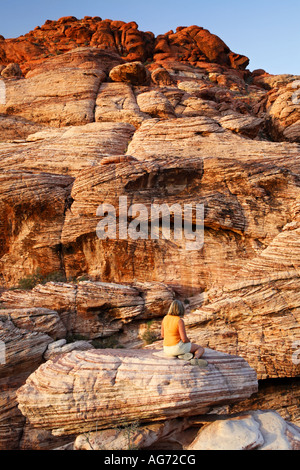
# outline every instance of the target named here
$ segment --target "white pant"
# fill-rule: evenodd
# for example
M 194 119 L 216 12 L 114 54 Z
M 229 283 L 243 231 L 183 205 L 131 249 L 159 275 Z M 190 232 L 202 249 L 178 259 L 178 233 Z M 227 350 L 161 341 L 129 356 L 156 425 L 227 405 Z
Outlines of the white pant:
M 180 339 L 180 342 L 175 345 L 171 346 L 164 346 L 164 353 L 169 356 L 177 356 L 182 354 L 189 353 L 191 349 L 191 343 L 183 343 Z

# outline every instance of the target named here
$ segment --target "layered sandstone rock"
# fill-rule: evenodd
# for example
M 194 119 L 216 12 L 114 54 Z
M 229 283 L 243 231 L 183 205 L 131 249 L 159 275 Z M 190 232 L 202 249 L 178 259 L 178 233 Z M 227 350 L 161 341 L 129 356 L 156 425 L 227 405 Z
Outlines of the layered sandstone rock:
M 21 116 L 31 120 L 56 126 L 85 124 L 94 121 L 94 112 L 95 102 L 100 84 L 106 77 L 110 69 L 121 61 L 120 57 L 114 54 L 89 48 L 78 49 L 61 57 L 49 59 L 28 75 L 26 79 L 14 81 L 6 81 L 6 103 L 0 105 L 0 111 L 9 114 Z
M 227 418 L 223 417 L 212 422 L 207 418 L 199 416 L 195 418 L 184 418 L 165 421 L 167 422 L 147 425 L 139 425 L 135 423 L 122 429 L 111 429 L 79 435 L 73 444 L 69 444 L 68 448 L 73 450 L 126 450 L 130 449 L 167 450 L 185 449 L 191 452 L 201 450 L 298 450 L 300 443 L 300 428 L 284 420 L 276 412 L 268 411 L 259 411 L 248 414 L 244 413 L 233 418 Z
M 30 306 L 36 314 L 40 314 L 42 326 L 46 321 L 50 324 L 41 331 L 53 329 L 54 340 L 63 337 L 61 328 L 65 330 L 65 335 L 78 335 L 90 339 L 106 337 L 121 330 L 126 324 L 136 320 L 146 320 L 164 315 L 174 297 L 173 291 L 162 283 L 137 283 L 133 286 L 122 285 L 118 284 L 87 281 L 81 281 L 77 283 L 50 282 L 38 285 L 31 290 L 26 291 L 20 290 L 6 291 L 1 294 L 1 301 L 6 308 L 2 311 L 8 316 L 18 317 L 18 324 L 27 326 L 30 321 Z M 36 320 L 34 327 L 34 331 L 40 331 L 42 327 Z M 22 322 L 21 312 L 28 317 Z M 58 326 L 50 326 L 55 321 Z M 49 310 L 50 306 L 53 310 Z
M 150 115 L 151 117 L 170 118 L 175 116 L 175 111 L 170 102 L 164 94 L 157 91 L 151 91 L 139 94 L 137 98 L 137 102 L 141 111 L 146 113 Z
M 43 126 L 41 125 L 17 116 L 9 116 L 5 114 L 0 114 L 0 142 L 14 141 L 18 141 L 25 140 L 29 135 L 42 130 Z
M 232 114 L 228 114 L 221 118 L 220 122 L 223 127 L 232 131 L 239 134 L 247 136 L 251 138 L 256 137 L 263 124 L 264 119 L 251 116 L 246 116 L 236 113 Z
M 300 386 L 299 378 L 285 378 L 285 379 L 261 381 L 258 393 L 251 398 L 232 406 L 229 406 L 227 411 L 228 415 L 240 413 L 246 410 L 272 410 L 277 412 L 284 419 L 298 426 L 300 425 L 300 412 L 299 408 Z M 293 349 L 293 354 L 300 352 Z
M 225 402 L 233 402 L 249 396 L 257 390 L 256 373 L 240 358 L 206 350 L 206 356 L 210 366 L 204 369 L 192 366 L 187 362 L 176 359 L 157 357 L 153 351 L 113 350 L 92 350 L 84 352 L 72 352 L 59 358 L 49 361 L 40 367 L 35 372 L 18 391 L 19 408 L 28 419 L 33 427 L 51 430 L 54 435 L 76 434 L 123 424 L 137 420 L 142 423 L 151 420 L 161 420 L 174 417 L 201 413 Z
M 287 225 L 260 255 L 251 260 L 237 273 L 235 282 L 223 286 L 221 290 L 213 289 L 206 294 L 203 307 L 194 311 L 194 315 L 189 320 L 192 324 L 193 334 L 201 341 L 210 346 L 244 356 L 255 369 L 260 378 L 294 376 L 299 375 L 299 361 L 295 354 L 300 339 L 299 320 L 299 297 L 297 293 L 299 289 L 299 265 L 300 261 L 299 244 L 300 240 L 299 223 L 298 217 L 295 216 L 298 221 Z
M 41 307 L 29 307 L 27 308 L 1 308 L 1 318 L 9 320 L 18 328 L 36 332 L 44 333 L 55 339 L 66 337 L 66 329 L 57 312 L 56 311 Z
M 0 240 L 1 296 L 1 337 L 9 352 L 9 364 L 0 364 L 1 433 L 4 448 L 18 448 L 24 420 L 16 407 L 15 392 L 43 360 L 51 359 L 31 377 L 20 395 L 24 411 L 38 427 L 26 423 L 20 448 L 52 448 L 72 444 L 86 416 L 77 409 L 81 407 L 88 412 L 87 431 L 96 428 L 101 409 L 96 407 L 97 379 L 94 385 L 94 373 L 109 381 L 101 393 L 105 404 L 105 391 L 117 390 L 116 399 L 121 405 L 103 416 L 101 436 L 108 445 L 124 446 L 124 436 L 110 427 L 142 419 L 152 422 L 137 433 L 137 441 L 147 447 L 167 443 L 169 435 L 179 440 L 179 433 L 191 433 L 185 415 L 202 412 L 202 394 L 221 405 L 215 413 L 231 413 L 254 409 L 277 409 L 285 419 L 299 421 L 298 388 L 296 378 L 287 397 L 284 382 L 274 382 L 272 391 L 253 397 L 239 389 L 238 397 L 247 399 L 235 404 L 224 384 L 230 373 L 240 387 L 237 371 L 229 369 L 224 354 L 209 353 L 220 362 L 222 381 L 216 363 L 206 371 L 193 372 L 180 363 L 179 385 L 173 381 L 173 363 L 164 364 L 150 352 L 85 351 L 106 344 L 139 348 L 159 337 L 161 321 L 175 295 L 185 302 L 187 332 L 192 341 L 245 359 L 261 379 L 299 376 L 299 109 L 299 77 L 290 75 L 271 76 L 263 70 L 248 71 L 248 58 L 232 52 L 221 39 L 198 26 L 180 27 L 156 38 L 152 33 L 139 31 L 137 24 L 87 17 L 82 20 L 70 17 L 49 22 L 17 40 L 0 40 L 0 147 L 2 171 L 0 178 Z M 151 204 L 179 205 L 204 204 L 204 245 L 192 251 L 185 237 L 174 240 L 175 214 L 171 213 L 169 237 L 158 223 L 151 234 Z M 196 387 L 196 410 L 192 409 L 186 396 L 172 405 L 167 387 L 181 387 L 185 376 L 193 382 L 196 376 L 204 380 L 201 390 Z M 127 407 L 118 381 L 120 376 L 134 380 L 124 388 L 135 401 L 148 387 L 156 401 L 151 408 L 141 400 L 141 408 Z M 101 239 L 102 203 L 110 203 L 116 214 L 116 236 Z M 146 210 L 139 220 L 149 237 L 139 236 L 134 203 Z M 128 233 L 120 238 L 124 224 L 119 198 L 126 198 Z M 99 446 L 99 435 L 90 433 L 91 443 L 78 439 L 75 447 Z M 181 223 L 196 228 L 196 213 L 183 213 Z M 252 417 L 249 431 L 262 439 Z M 182 415 L 180 419 L 157 424 L 152 421 Z M 23 286 L 29 289 L 38 279 L 40 284 L 31 290 L 9 289 Z M 43 412 L 51 420 L 43 430 Z M 256 439 L 243 445 L 258 448 Z M 244 362 L 230 357 L 233 366 Z M 167 381 L 161 385 L 162 366 Z M 40 412 L 34 400 L 42 398 Z M 285 431 L 281 435 L 283 446 L 287 443 Z M 76 404 L 69 398 L 74 390 Z M 67 394 L 60 404 L 61 391 Z M 141 369 L 147 378 L 142 382 Z M 277 428 L 285 427 L 277 420 Z M 52 411 L 45 406 L 53 403 Z
M 150 78 L 150 75 L 146 67 L 140 62 L 131 62 L 129 63 L 121 64 L 115 67 L 110 71 L 109 76 L 112 81 L 119 82 L 124 82 L 129 83 L 136 86 L 141 85 L 146 85 Z
M 24 417 L 17 408 L 16 395 L 16 390 L 24 383 L 26 379 L 43 361 L 43 354 L 47 348 L 47 345 L 54 340 L 44 332 L 32 331 L 32 325 L 27 329 L 16 327 L 9 315 L 4 311 L 0 316 L 0 345 L 1 347 L 0 374 L 0 449 L 2 450 L 19 448 L 18 447 L 24 424 Z M 15 320 L 20 326 L 25 323 Z
M 158 422 L 157 423 L 141 425 L 137 423 L 132 423 L 123 428 L 102 430 L 85 434 L 80 434 L 68 448 L 74 450 L 140 450 L 146 448 L 150 448 L 157 443 L 160 448 L 168 444 L 169 450 L 174 448 L 174 444 L 180 445 L 184 434 L 190 428 L 188 418 L 166 420 L 162 423 Z
M 132 87 L 127 83 L 103 83 L 100 87 L 96 100 L 95 119 L 98 123 L 100 121 L 109 122 L 123 122 L 128 123 L 138 128 L 144 120 L 150 117 L 143 113 L 137 103 Z
M 160 120 L 155 119 L 145 122 L 135 133 L 127 151 L 128 157 L 134 156 L 139 162 L 131 159 L 85 170 L 76 178 L 71 195 L 73 202 L 71 209 L 67 211 L 62 234 L 62 243 L 66 247 L 65 268 L 68 276 L 74 276 L 86 271 L 91 275 L 106 281 L 130 282 L 134 279 L 167 282 L 186 293 L 196 293 L 215 284 L 226 284 L 244 265 L 248 260 L 258 255 L 283 228 L 291 220 L 293 205 L 299 196 L 299 188 L 296 175 L 298 171 L 298 150 L 296 146 L 246 140 L 222 128 L 215 120 L 206 117 Z M 163 240 L 160 233 L 158 241 L 150 238 L 150 204 L 178 203 L 182 206 L 192 200 L 205 206 L 205 250 L 185 251 L 183 240 Z M 119 197 L 127 197 L 127 210 L 132 203 L 143 203 L 148 211 L 148 239 L 120 239 L 117 226 L 116 234 L 106 240 L 99 239 L 96 230 L 102 216 L 97 216 L 97 210 L 104 202 L 112 205 L 116 211 L 116 223 L 119 223 Z M 93 255 L 89 256 L 91 245 Z
M 104 122 L 100 123 L 93 122 L 82 126 L 70 126 L 59 129 L 48 128 L 35 128 L 27 137 L 26 142 L 13 142 L 0 144 L 0 150 L 2 158 L 2 168 L 8 170 L 17 170 L 28 171 L 36 173 L 47 172 L 52 174 L 76 176 L 82 169 L 100 165 L 103 158 L 113 155 L 122 155 L 127 148 L 130 140 L 134 132 L 135 128 L 129 124 Z
M 267 109 L 270 120 L 269 127 L 271 135 L 277 140 L 287 140 L 293 142 L 300 142 L 300 77 L 298 76 L 284 86 L 279 87 L 279 89 L 275 89 L 273 93 L 270 93 L 267 104 Z
M 61 339 L 49 344 L 43 356 L 46 361 L 55 357 L 63 354 L 68 353 L 74 350 L 78 351 L 83 351 L 93 349 L 93 346 L 90 341 L 80 340 L 69 343 L 67 343 L 66 339 Z
M 24 171 L 12 170 L 3 172 L 0 176 L 0 204 L 1 210 L 0 223 L 2 234 L 0 249 L 1 263 L 1 280 L 11 285 L 16 285 L 18 281 L 40 268 L 43 273 L 61 271 L 60 238 L 63 219 L 71 184 L 73 180 L 71 177 L 44 173 L 34 174 Z
M 154 83 L 158 85 L 166 86 L 174 84 L 174 82 L 170 75 L 168 71 L 163 67 L 158 66 L 151 74 L 151 78 Z

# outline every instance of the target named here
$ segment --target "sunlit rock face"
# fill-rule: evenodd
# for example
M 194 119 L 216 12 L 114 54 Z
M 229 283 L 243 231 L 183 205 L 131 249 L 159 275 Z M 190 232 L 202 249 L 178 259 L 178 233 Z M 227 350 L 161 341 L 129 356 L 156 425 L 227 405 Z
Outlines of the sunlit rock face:
M 245 449 L 270 445 L 259 420 L 274 423 L 281 429 L 276 445 L 295 448 L 298 434 L 285 421 L 299 422 L 299 268 L 300 264 L 299 239 L 299 76 L 271 75 L 263 70 L 249 71 L 249 58 L 232 51 L 220 38 L 200 26 L 179 27 L 159 36 L 140 30 L 137 24 L 91 17 L 66 17 L 46 23 L 18 39 L 0 39 L 0 230 L 0 439 L 2 448 L 45 449 L 69 446 L 77 449 L 101 446 L 96 429 L 101 420 L 101 436 L 108 446 L 127 446 L 114 427 L 144 421 L 135 437 L 142 447 L 161 445 L 207 446 L 212 438 L 201 432 L 207 411 L 229 416 L 233 412 L 277 410 L 284 422 L 274 416 L 249 415 L 240 430 L 250 429 L 251 439 L 234 443 Z M 161 349 L 160 324 L 174 297 L 184 301 L 186 332 L 192 341 L 207 348 L 208 369 L 194 369 L 188 364 L 155 355 L 152 349 Z M 240 423 L 225 420 L 224 429 L 240 429 Z M 264 385 L 256 396 L 257 377 Z M 90 432 L 90 445 L 85 441 L 83 431 Z M 114 395 L 114 401 L 109 404 L 106 392 Z
M 243 359 L 208 350 L 205 355 L 210 364 L 205 370 L 175 358 L 158 358 L 155 351 L 125 350 L 121 351 L 107 349 L 67 353 L 57 359 L 50 360 L 39 368 L 18 391 L 18 406 L 34 427 L 51 430 L 54 435 L 77 434 L 137 420 L 141 422 L 152 421 L 206 412 L 211 408 L 225 402 L 234 402 L 249 396 L 257 390 L 256 374 Z M 82 393 L 87 398 L 82 400 Z

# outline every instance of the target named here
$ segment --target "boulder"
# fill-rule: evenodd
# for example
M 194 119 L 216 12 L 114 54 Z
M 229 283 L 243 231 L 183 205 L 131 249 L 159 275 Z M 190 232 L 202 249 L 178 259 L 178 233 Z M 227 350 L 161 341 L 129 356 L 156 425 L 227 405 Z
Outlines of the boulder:
M 268 129 L 271 137 L 278 141 L 285 140 L 292 142 L 300 142 L 300 80 L 298 75 L 293 77 L 289 77 L 288 83 L 279 87 L 269 94 L 268 101 L 266 105 L 267 113 L 269 118 L 268 125 Z
M 47 334 L 52 338 L 55 339 L 63 338 L 66 334 L 66 329 L 57 312 L 56 311 L 41 307 L 31 307 L 27 308 L 1 308 L 1 318 L 9 320 L 18 328 Z
M 151 79 L 156 85 L 163 86 L 169 86 L 174 84 L 174 81 L 169 73 L 166 69 L 162 67 L 157 67 L 151 74 Z
M 79 350 L 81 351 L 93 349 L 93 347 L 91 343 L 87 341 L 83 340 L 80 340 L 69 343 L 64 339 L 60 339 L 62 340 L 59 340 L 49 344 L 44 354 L 44 358 L 46 361 L 55 357 L 63 354 L 68 353 L 74 350 L 78 351 Z
M 217 118 L 221 117 L 219 112 L 217 108 L 217 104 L 211 100 L 205 100 L 197 96 L 192 96 L 188 94 L 181 97 L 181 101 L 177 105 L 175 109 L 176 115 L 179 117 L 189 117 L 204 116 L 219 119 Z
M 1 72 L 1 76 L 4 78 L 19 78 L 22 76 L 22 72 L 20 67 L 19 64 L 13 63 L 11 63 L 5 67 Z
M 242 415 L 235 418 L 221 420 L 217 420 L 201 428 L 193 442 L 188 447 L 188 451 L 203 450 L 239 450 L 237 451 L 246 450 L 300 450 L 300 428 L 287 422 L 277 413 L 273 411 L 257 411 L 252 412 L 248 415 Z
M 134 450 L 151 449 L 156 445 L 161 448 L 166 448 L 166 443 L 169 450 L 176 448 L 180 445 L 186 430 L 189 430 L 189 422 L 188 418 L 180 418 L 167 420 L 163 422 L 159 422 L 142 425 L 137 422 L 130 423 L 126 426 L 115 429 L 111 429 L 101 430 L 77 436 L 71 450 Z
M 173 107 L 169 101 L 164 94 L 154 90 L 148 92 L 142 93 L 137 96 L 137 103 L 139 107 L 142 112 L 148 114 L 152 117 L 157 117 L 166 119 L 171 118 L 175 116 L 175 112 Z
M 98 123 L 99 121 L 114 122 L 121 122 L 128 123 L 138 128 L 144 120 L 150 117 L 144 114 L 138 105 L 137 101 L 130 84 L 128 83 L 112 82 L 114 83 L 103 83 L 100 87 L 96 100 L 95 119 Z
M 157 36 L 153 56 L 155 61 L 169 60 L 188 61 L 194 65 L 202 61 L 217 63 L 223 65 L 230 65 L 236 68 L 244 69 L 248 65 L 249 61 L 246 57 L 238 54 L 232 54 L 229 48 L 221 39 L 204 28 L 193 25 L 189 27 L 177 27 L 175 34 L 173 31 Z
M 237 133 L 244 135 L 250 138 L 255 138 L 258 134 L 260 130 L 263 127 L 264 119 L 251 116 L 247 116 L 237 113 L 227 114 L 219 120 L 220 124 L 225 128 Z
M 138 350 L 106 350 L 75 351 L 48 361 L 37 369 L 18 391 L 18 407 L 33 427 L 51 431 L 53 435 L 73 435 L 131 423 L 137 420 L 142 424 L 146 421 L 161 420 L 204 413 L 223 403 L 232 403 L 249 396 L 257 391 L 257 382 L 255 373 L 244 360 L 214 351 L 206 350 L 205 356 L 209 364 L 207 368 L 201 368 L 175 358 L 165 358 L 156 355 L 155 351 Z
M 148 71 L 145 67 L 141 62 L 127 62 L 129 63 L 122 64 L 115 67 L 110 71 L 109 76 L 114 82 L 125 82 L 135 86 L 140 85 L 145 85 L 149 81 L 150 75 Z

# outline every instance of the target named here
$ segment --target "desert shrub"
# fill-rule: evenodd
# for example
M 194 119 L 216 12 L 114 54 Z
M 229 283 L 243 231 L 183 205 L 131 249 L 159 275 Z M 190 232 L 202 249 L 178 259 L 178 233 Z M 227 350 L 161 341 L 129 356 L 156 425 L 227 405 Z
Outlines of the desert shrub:
M 147 344 L 151 344 L 156 341 L 158 340 L 158 336 L 156 332 L 152 330 L 151 329 L 152 321 L 149 321 L 147 324 L 147 328 L 141 336 L 146 345 Z

